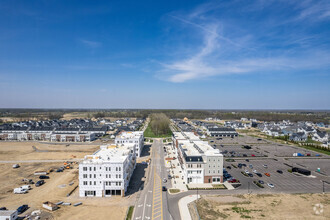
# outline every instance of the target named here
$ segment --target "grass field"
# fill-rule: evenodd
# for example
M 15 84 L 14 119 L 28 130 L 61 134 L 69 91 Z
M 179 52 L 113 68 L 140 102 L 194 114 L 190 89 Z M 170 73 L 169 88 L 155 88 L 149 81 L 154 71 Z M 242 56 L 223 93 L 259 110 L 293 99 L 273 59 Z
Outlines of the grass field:
M 158 135 L 154 134 L 150 126 L 150 124 L 145 131 L 144 133 L 144 137 L 155 138 L 167 138 L 172 136 L 172 132 L 170 130 L 168 134 L 160 135 Z

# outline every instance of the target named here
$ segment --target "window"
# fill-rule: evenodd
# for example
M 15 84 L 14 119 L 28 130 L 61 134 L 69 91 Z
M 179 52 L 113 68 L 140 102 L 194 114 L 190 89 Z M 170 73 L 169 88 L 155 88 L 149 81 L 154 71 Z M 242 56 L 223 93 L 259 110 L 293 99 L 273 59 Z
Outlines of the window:
M 87 167 L 83 167 L 83 171 L 87 171 Z
M 94 167 L 94 171 L 96 171 L 96 167 Z
M 87 178 L 87 174 L 83 174 L 83 178 Z
M 87 185 L 87 181 L 83 181 L 83 185 Z
M 92 181 L 90 181 L 90 185 L 92 185 Z
M 93 168 L 89 167 L 89 171 L 92 171 L 92 169 Z
M 119 171 L 121 171 L 121 167 L 119 167 Z
M 96 185 L 96 181 L 94 181 L 94 185 Z
M 94 178 L 96 178 L 96 174 L 94 174 Z
M 92 178 L 92 174 L 88 175 L 91 177 L 89 178 Z
M 119 178 L 121 178 L 121 174 L 119 174 Z
M 108 186 L 108 182 L 105 182 L 105 185 Z
M 106 167 L 106 171 L 108 171 L 108 167 Z
M 118 167 L 116 167 L 116 171 L 118 171 Z

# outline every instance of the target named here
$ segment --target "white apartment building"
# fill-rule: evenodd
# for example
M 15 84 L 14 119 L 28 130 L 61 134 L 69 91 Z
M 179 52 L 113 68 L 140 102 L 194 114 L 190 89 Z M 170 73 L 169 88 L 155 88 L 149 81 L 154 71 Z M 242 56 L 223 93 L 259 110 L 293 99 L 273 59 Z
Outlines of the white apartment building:
M 223 183 L 223 155 L 221 154 L 219 149 L 215 149 L 209 145 L 207 141 L 203 141 L 198 138 L 193 132 L 174 132 L 173 135 L 174 146 L 177 148 L 177 153 L 180 164 L 183 171 L 183 177 L 186 184 L 195 183 Z
M 92 155 L 87 155 L 79 165 L 79 197 L 109 197 L 113 195 L 118 195 L 125 196 L 129 183 L 131 177 L 135 168 L 136 163 L 135 150 L 135 144 L 119 144 L 117 145 L 102 145 L 99 150 Z
M 140 157 L 141 153 L 143 149 L 144 143 L 144 138 L 143 131 L 135 131 L 133 132 L 123 132 L 117 135 L 115 139 L 115 143 L 117 144 L 130 143 L 134 143 L 135 145 L 135 147 L 136 157 Z

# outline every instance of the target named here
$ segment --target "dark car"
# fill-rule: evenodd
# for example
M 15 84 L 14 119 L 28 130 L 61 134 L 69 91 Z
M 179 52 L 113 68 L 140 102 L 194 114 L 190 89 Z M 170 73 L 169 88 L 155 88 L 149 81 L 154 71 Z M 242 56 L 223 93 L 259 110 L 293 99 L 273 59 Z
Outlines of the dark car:
M 63 172 L 63 169 L 60 168 L 55 171 L 57 172 Z
M 242 166 L 246 167 L 247 165 L 246 164 L 242 164 Z
M 262 177 L 262 174 L 260 173 L 256 173 L 257 176 Z
M 42 175 L 38 177 L 40 178 L 38 179 L 49 179 L 49 176 Z
M 230 169 L 231 169 L 231 166 L 228 166 L 225 168 Z
M 8 209 L 5 207 L 1 207 L 0 210 L 3 211 Z
M 35 186 L 38 187 L 44 184 L 45 183 L 44 180 L 38 180 L 40 181 L 36 182 Z
M 283 171 L 281 170 L 277 170 L 278 173 L 283 174 Z
M 257 181 L 261 184 L 263 184 L 265 183 L 261 180 Z
M 20 206 L 17 210 L 18 214 L 20 214 L 27 210 L 28 209 L 28 205 L 24 205 Z
M 244 160 L 247 162 L 249 162 L 249 159 Z
M 243 157 L 247 157 L 247 154 L 243 154 Z
M 162 186 L 162 191 L 167 191 L 167 188 L 164 186 Z
M 248 173 L 249 178 L 250 177 L 253 177 L 253 174 L 252 173 Z

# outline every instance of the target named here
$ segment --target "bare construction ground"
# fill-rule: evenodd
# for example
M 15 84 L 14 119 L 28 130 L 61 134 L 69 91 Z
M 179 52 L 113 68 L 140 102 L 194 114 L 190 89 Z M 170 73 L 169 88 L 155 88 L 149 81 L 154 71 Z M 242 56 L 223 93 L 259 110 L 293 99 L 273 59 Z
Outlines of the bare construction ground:
M 127 198 L 116 197 L 106 198 L 78 198 L 78 163 L 72 163 L 72 169 L 65 169 L 64 172 L 53 172 L 49 173 L 49 179 L 45 179 L 45 184 L 37 188 L 34 184 L 30 184 L 32 189 L 26 194 L 14 194 L 13 189 L 26 184 L 21 181 L 25 178 L 31 179 L 35 182 L 39 181 L 39 176 L 34 175 L 34 171 L 46 171 L 50 168 L 56 169 L 63 166 L 63 162 L 59 162 L 59 160 L 68 160 L 73 159 L 78 160 L 88 154 L 92 154 L 100 146 L 94 145 L 73 144 L 68 146 L 65 144 L 49 144 L 34 142 L 0 142 L 0 204 L 10 210 L 14 210 L 26 203 L 30 208 L 19 216 L 23 216 L 30 215 L 33 210 L 41 210 L 42 214 L 40 215 L 41 219 L 108 219 L 110 215 L 112 219 L 123 219 L 126 213 L 126 211 L 134 196 Z M 42 203 L 47 201 L 55 203 L 60 201 L 69 202 L 71 206 L 62 206 L 57 210 L 52 212 L 42 208 Z M 11 166 L 16 162 L 20 164 L 20 168 L 14 169 Z M 75 207 L 71 205 L 78 202 L 82 202 L 82 205 Z M 69 196 L 66 195 L 72 191 L 74 192 Z
M 304 219 L 330 219 L 330 213 L 329 207 L 330 201 L 330 194 L 265 194 L 263 195 L 248 195 L 226 196 L 212 195 L 204 196 L 197 202 L 196 206 L 201 219 L 206 220 L 229 219 L 242 219 L 246 218 L 259 219 L 295 219 L 299 220 Z M 196 216 L 193 206 L 189 206 L 194 220 Z

